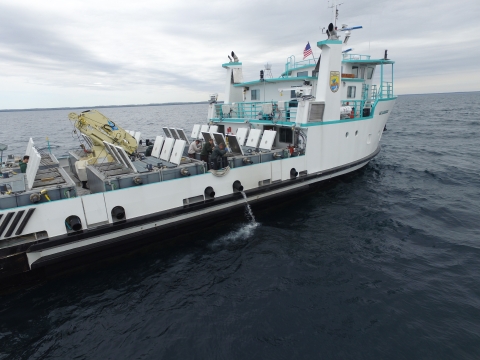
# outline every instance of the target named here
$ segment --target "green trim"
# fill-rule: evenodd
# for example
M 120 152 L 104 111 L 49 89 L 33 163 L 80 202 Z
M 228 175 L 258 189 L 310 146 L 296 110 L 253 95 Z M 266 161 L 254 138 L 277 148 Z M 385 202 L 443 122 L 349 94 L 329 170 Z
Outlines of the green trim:
M 343 78 L 342 76 L 341 81 L 357 82 L 362 82 L 366 81 L 364 79 L 356 78 Z
M 323 45 L 340 44 L 342 44 L 342 41 L 340 40 L 325 40 L 317 42 L 317 46 L 320 47 Z
M 265 83 L 272 83 L 290 81 L 296 81 L 311 80 L 315 80 L 318 78 L 309 76 L 307 77 L 296 77 L 282 78 L 278 78 L 264 79 L 264 81 L 257 80 L 233 85 L 235 87 L 242 87 Z
M 373 65 L 386 64 L 394 64 L 395 62 L 396 61 L 380 59 L 366 60 L 359 60 L 361 59 L 356 60 L 350 59 L 346 59 L 348 60 L 342 60 L 342 63 L 354 63 L 369 64 Z
M 242 63 L 240 62 L 228 62 L 230 63 L 226 63 L 222 64 L 222 67 L 227 68 L 231 66 L 238 66 L 240 65 L 241 67 Z

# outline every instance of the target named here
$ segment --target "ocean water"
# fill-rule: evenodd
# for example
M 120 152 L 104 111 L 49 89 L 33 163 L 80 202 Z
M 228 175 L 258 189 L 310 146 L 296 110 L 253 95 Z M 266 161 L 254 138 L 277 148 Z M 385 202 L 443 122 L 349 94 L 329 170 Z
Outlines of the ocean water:
M 413 95 L 399 97 L 382 139 L 382 152 L 363 169 L 333 181 L 314 192 L 273 204 L 267 209 L 252 208 L 256 223 L 246 216 L 223 222 L 170 246 L 156 247 L 71 273 L 41 280 L 25 288 L 0 296 L 0 359 L 409 359 L 480 359 L 480 118 L 480 93 Z M 23 152 L 30 134 L 40 147 L 47 135 L 55 152 L 60 154 L 78 145 L 67 118 L 67 110 L 0 113 L 1 141 L 19 154 Z M 206 104 L 132 108 L 112 108 L 100 110 L 124 127 L 152 134 L 161 134 L 161 126 L 173 124 L 190 130 L 192 125 L 205 119 Z

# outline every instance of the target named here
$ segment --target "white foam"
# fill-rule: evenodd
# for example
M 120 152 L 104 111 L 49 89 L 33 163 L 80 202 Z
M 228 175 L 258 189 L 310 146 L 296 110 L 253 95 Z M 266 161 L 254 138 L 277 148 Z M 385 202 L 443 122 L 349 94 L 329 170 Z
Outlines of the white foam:
M 256 224 L 256 221 L 250 206 L 248 203 L 246 194 L 242 191 L 241 192 L 242 196 L 244 197 L 245 203 L 246 215 L 249 220 L 254 224 Z
M 242 225 L 238 228 L 223 236 L 219 239 L 222 242 L 228 242 L 240 240 L 245 240 L 252 236 L 253 235 L 255 230 L 260 224 L 255 222 L 254 223 L 250 223 Z
M 246 240 L 252 236 L 253 236 L 255 229 L 261 224 L 256 222 L 255 218 L 251 209 L 250 205 L 248 204 L 246 195 L 242 190 L 242 194 L 245 200 L 245 215 L 249 223 L 240 225 L 238 228 L 223 236 L 218 239 L 213 245 L 214 247 L 220 244 L 224 245 L 228 244 L 233 243 L 240 240 Z

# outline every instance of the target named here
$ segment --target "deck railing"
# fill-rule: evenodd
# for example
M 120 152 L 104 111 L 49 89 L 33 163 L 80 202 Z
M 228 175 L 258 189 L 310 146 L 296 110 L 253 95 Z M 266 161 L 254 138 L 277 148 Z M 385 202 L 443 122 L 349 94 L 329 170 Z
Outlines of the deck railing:
M 293 55 L 288 58 L 287 57 L 287 61 L 285 65 L 285 71 L 284 75 L 287 76 L 291 70 L 296 68 L 308 65 L 313 65 L 316 63 L 314 59 L 310 59 L 299 61 L 297 62 L 294 55 Z
M 381 98 L 389 98 L 393 97 L 393 83 L 391 82 L 383 82 L 381 88 Z
M 229 104 L 219 104 L 215 105 L 215 111 L 216 119 L 221 120 L 259 120 L 288 121 L 295 122 L 298 102 L 296 101 L 287 101 L 283 102 L 283 110 L 278 105 L 278 101 L 272 101 L 268 102 L 245 102 Z M 263 104 L 272 104 L 272 113 L 264 113 L 263 108 Z M 227 113 L 223 110 L 227 108 L 231 109 Z
M 363 100 L 357 100 L 345 99 L 347 100 L 342 100 L 342 106 L 351 106 L 353 111 L 353 116 L 352 115 L 348 116 L 351 118 L 355 118 L 363 117 L 363 110 L 365 105 L 365 101 Z
M 369 55 L 356 54 L 344 53 L 343 55 L 343 59 L 346 60 L 370 60 L 371 56 Z

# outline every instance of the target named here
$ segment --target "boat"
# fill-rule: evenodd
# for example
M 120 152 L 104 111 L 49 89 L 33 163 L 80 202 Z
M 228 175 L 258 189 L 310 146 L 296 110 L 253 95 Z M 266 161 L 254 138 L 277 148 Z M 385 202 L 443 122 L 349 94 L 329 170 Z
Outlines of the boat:
M 221 103 L 215 93 L 209 99 L 206 123 L 194 125 L 189 137 L 183 129 L 165 128 L 162 135 L 152 134 L 145 147 L 138 132 L 127 130 L 94 109 L 68 115 L 83 146 L 61 158 L 37 148 L 34 139 L 30 138 L 26 152 L 30 158 L 25 173 L 21 173 L 16 159 L 10 155 L 3 164 L 0 182 L 0 280 L 62 264 L 67 267 L 76 262 L 87 264 L 95 258 L 105 258 L 126 248 L 137 248 L 145 241 L 161 242 L 229 216 L 244 207 L 244 194 L 250 203 L 272 204 L 277 198 L 306 190 L 327 180 L 361 169 L 379 153 L 382 135 L 396 99 L 393 88 L 393 61 L 387 58 L 387 50 L 381 59 L 362 54 L 353 54 L 347 46 L 353 32 L 362 26 L 336 26 L 336 14 L 333 21 L 322 32 L 322 39 L 315 43 L 321 54 L 314 58 L 309 42 L 305 47 L 303 60 L 297 61 L 294 55 L 287 57 L 284 71 L 277 77 L 273 77 L 269 63 L 259 73 L 258 79 L 244 82 L 242 63 L 234 52 L 229 52 L 228 61 L 221 65 L 226 76 L 225 98 Z M 226 144 L 227 152 L 220 163 L 212 163 L 196 153 L 192 158 L 187 156 L 189 145 L 194 140 L 210 141 Z

